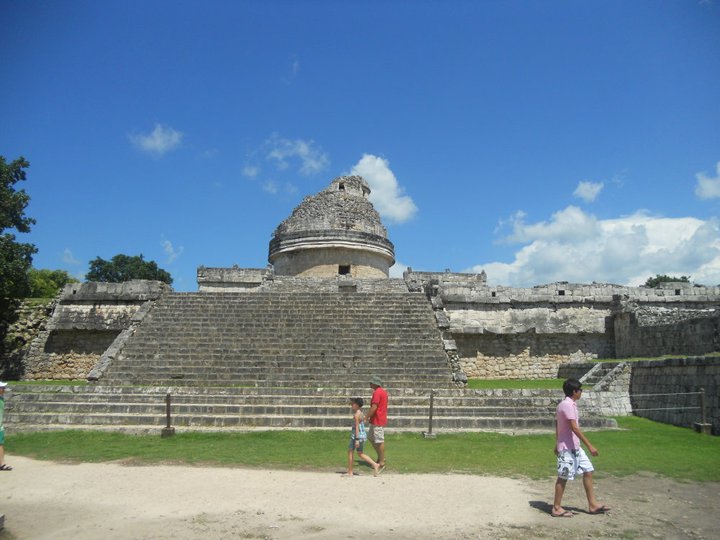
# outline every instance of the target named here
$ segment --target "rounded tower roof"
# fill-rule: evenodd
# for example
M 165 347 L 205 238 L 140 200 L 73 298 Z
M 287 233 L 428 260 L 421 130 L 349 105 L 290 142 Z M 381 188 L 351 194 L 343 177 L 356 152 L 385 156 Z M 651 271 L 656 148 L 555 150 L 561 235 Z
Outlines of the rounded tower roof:
M 313 196 L 308 196 L 295 208 L 290 216 L 277 226 L 270 243 L 269 258 L 271 264 L 279 253 L 301 249 L 324 248 L 335 245 L 380 253 L 391 260 L 390 265 L 394 264 L 394 246 L 387 238 L 387 230 L 383 225 L 379 214 L 368 199 L 371 190 L 366 181 L 360 176 L 341 176 L 333 180 L 327 188 Z
M 277 227 L 274 236 L 305 231 L 334 230 L 354 230 L 378 235 L 387 238 L 387 232 L 381 221 L 380 216 L 368 199 L 371 189 L 361 176 L 343 176 L 334 179 L 328 187 L 316 195 L 305 197 L 301 204 L 295 208 L 291 215 Z

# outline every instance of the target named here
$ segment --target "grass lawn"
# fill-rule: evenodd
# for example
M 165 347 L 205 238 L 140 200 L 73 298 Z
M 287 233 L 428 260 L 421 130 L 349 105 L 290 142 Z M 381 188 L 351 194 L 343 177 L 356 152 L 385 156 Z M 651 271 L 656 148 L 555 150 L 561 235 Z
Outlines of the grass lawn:
M 98 432 L 61 431 L 13 434 L 6 437 L 5 449 L 11 455 L 19 455 L 46 460 L 98 462 L 118 460 L 131 460 L 150 464 L 161 462 L 317 470 L 341 470 L 345 465 L 348 434 L 343 431 L 278 431 L 237 433 L 180 433 L 170 438 Z M 546 478 L 554 475 L 553 434 L 512 436 L 493 433 L 441 433 L 434 439 L 425 439 L 418 433 L 391 433 L 386 437 L 388 469 L 402 473 L 462 473 L 495 475 L 513 477 Z M 681 480 L 720 481 L 720 438 L 697 434 L 689 429 L 670 426 L 635 417 L 617 418 L 622 430 L 590 432 L 589 437 L 601 454 L 593 459 L 598 476 L 623 476 L 646 471 Z
M 467 389 L 549 389 L 556 390 L 562 393 L 562 386 L 565 379 L 502 379 L 496 380 L 474 379 L 468 379 Z

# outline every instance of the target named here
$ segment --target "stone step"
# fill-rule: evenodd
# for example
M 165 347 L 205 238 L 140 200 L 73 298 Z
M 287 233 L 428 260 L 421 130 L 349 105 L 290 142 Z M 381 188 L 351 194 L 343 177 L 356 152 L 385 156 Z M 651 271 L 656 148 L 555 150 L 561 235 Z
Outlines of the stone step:
M 304 428 L 336 429 L 347 428 L 349 415 L 348 396 L 369 394 L 369 388 L 348 388 L 307 390 L 303 393 L 299 388 L 227 388 L 178 387 L 169 389 L 172 393 L 172 425 L 189 429 Z M 64 386 L 28 385 L 17 389 L 6 404 L 6 420 L 9 430 L 51 429 L 60 425 L 82 426 L 86 429 L 107 428 L 147 430 L 161 428 L 165 422 L 165 389 L 154 387 Z M 449 389 L 434 398 L 434 429 L 483 429 L 522 430 L 531 429 L 553 429 L 554 408 L 559 398 L 558 392 L 537 390 L 529 391 L 461 391 L 457 389 Z M 390 389 L 391 413 L 389 417 L 393 429 L 425 429 L 428 423 L 429 395 L 418 394 L 405 389 Z M 587 427 L 615 427 L 613 421 L 584 414 L 583 425 Z

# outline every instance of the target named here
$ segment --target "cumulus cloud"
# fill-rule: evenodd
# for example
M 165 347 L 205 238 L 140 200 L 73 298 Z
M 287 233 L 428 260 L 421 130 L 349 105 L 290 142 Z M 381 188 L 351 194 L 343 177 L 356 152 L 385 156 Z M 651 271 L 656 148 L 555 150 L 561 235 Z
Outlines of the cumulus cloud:
M 80 261 L 75 258 L 72 252 L 69 248 L 65 248 L 64 250 L 62 259 L 64 263 L 72 265 L 76 265 L 80 264 Z
M 389 269 L 389 278 L 403 278 L 403 272 L 407 269 L 407 265 L 404 264 L 397 260 L 394 265 Z
M 362 176 L 368 183 L 371 189 L 370 200 L 383 219 L 396 223 L 403 223 L 413 218 L 417 212 L 417 208 L 411 197 L 404 195 L 404 189 L 400 187 L 394 174 L 390 168 L 388 160 L 369 154 L 364 154 L 351 170 L 351 174 Z
M 163 238 L 161 244 L 165 253 L 167 257 L 166 262 L 169 264 L 175 261 L 179 257 L 181 256 L 184 251 L 184 247 L 175 248 L 171 241 Z
M 504 240 L 521 244 L 511 263 L 493 262 L 476 265 L 467 271 L 475 272 L 486 271 L 489 284 L 525 287 L 558 281 L 566 281 L 579 283 L 602 282 L 639 286 L 656 274 L 689 275 L 694 282 L 709 285 L 720 284 L 720 220 L 714 218 L 706 221 L 695 218 L 670 218 L 655 216 L 642 212 L 615 219 L 600 220 L 571 206 L 554 214 L 549 221 L 526 225 L 524 215 L 511 221 L 514 229 Z
M 159 157 L 176 148 L 180 145 L 184 134 L 170 127 L 164 126 L 160 124 L 156 124 L 154 130 L 148 134 L 137 134 L 129 135 L 129 139 L 136 147 L 145 152 Z
M 274 133 L 264 144 L 266 159 L 274 163 L 279 170 L 285 170 L 290 168 L 291 164 L 298 164 L 298 172 L 303 175 L 309 175 L 320 172 L 329 166 L 329 159 L 326 153 L 311 140 L 304 140 L 300 139 L 292 140 L 283 138 Z
M 702 172 L 696 174 L 697 184 L 696 183 L 695 194 L 701 199 L 705 199 L 720 198 L 720 161 L 716 165 L 716 177 L 708 177 Z
M 604 187 L 604 183 L 600 182 L 584 181 L 580 181 L 573 194 L 574 196 L 583 200 L 586 202 L 593 202 L 597 197 Z

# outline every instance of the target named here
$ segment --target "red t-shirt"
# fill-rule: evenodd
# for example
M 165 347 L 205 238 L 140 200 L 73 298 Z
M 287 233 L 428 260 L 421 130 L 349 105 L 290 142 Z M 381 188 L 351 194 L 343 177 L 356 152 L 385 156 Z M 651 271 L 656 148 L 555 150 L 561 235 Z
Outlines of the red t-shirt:
M 374 390 L 370 405 L 377 404 L 377 410 L 370 420 L 370 424 L 378 426 L 385 426 L 387 423 L 387 413 L 388 395 L 385 389 L 381 387 L 379 387 Z

